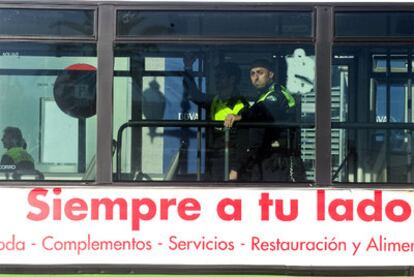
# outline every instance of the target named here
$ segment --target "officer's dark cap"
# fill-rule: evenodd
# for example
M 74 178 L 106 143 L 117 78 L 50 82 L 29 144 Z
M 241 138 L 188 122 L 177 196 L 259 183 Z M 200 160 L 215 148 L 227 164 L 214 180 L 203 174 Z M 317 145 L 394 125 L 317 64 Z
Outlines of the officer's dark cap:
M 274 70 L 272 65 L 268 60 L 264 59 L 257 59 L 251 64 L 250 69 L 250 70 L 254 68 L 260 67 L 265 68 L 268 70 L 273 72 Z

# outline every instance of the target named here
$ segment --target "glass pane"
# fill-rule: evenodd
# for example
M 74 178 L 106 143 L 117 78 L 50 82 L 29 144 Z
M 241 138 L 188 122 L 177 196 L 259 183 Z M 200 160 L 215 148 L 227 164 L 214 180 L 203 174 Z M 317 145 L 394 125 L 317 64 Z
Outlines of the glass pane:
M 388 67 L 390 67 L 390 72 L 397 73 L 403 73 L 408 71 L 408 67 L 407 56 L 405 55 L 391 55 L 389 59 L 391 65 L 387 66 L 387 55 L 373 55 L 373 71 L 376 72 L 380 72 L 382 73 L 387 71 L 387 67 Z
M 90 10 L 65 10 L 43 9 L 20 9 L 2 8 L 0 11 L 0 35 L 15 36 L 61 36 L 65 37 L 69 36 L 78 37 L 89 37 L 94 35 L 94 11 Z
M 406 94 L 407 90 L 407 86 L 403 84 L 392 84 L 390 87 L 390 121 L 393 122 L 408 122 L 407 119 L 407 107 L 408 99 Z
M 259 180 L 279 182 L 303 182 L 314 178 L 314 159 L 315 131 L 313 126 L 315 106 L 314 79 L 314 58 L 313 47 L 306 45 L 202 45 L 159 45 L 125 44 L 116 46 L 115 54 L 114 105 L 114 139 L 118 140 L 119 161 L 114 161 L 114 172 L 117 180 L 141 181 L 226 181 L 232 169 L 237 173 L 239 181 L 252 181 Z M 226 158 L 226 142 L 223 121 L 228 114 L 241 115 L 242 119 L 231 128 L 229 135 L 228 157 Z M 260 64 L 255 64 L 252 68 L 262 68 L 268 74 L 260 90 L 252 73 L 251 67 L 257 59 Z M 177 119 L 178 125 L 165 127 L 156 125 Z M 254 126 L 255 123 L 280 122 L 275 126 Z M 259 175 L 259 164 L 267 167 L 266 175 Z M 138 124 L 124 129 L 120 127 L 131 120 Z M 199 128 L 179 125 L 184 123 L 199 124 Z M 159 120 L 157 124 L 148 127 L 144 124 Z M 299 123 L 308 124 L 300 128 Z M 207 127 L 208 122 L 216 125 Z M 255 113 L 255 108 L 263 111 Z M 293 176 L 288 175 L 293 171 Z
M 413 183 L 412 152 L 412 130 L 396 125 L 400 123 L 413 123 L 412 89 L 412 77 L 407 70 L 395 71 L 395 74 L 388 74 L 387 65 L 396 68 L 413 62 L 406 57 L 398 53 L 412 51 L 411 46 L 383 47 L 357 45 L 353 47 L 335 47 L 334 51 L 332 83 L 332 118 L 333 126 L 331 139 L 332 149 L 333 181 L 338 182 L 359 182 L 376 183 L 380 182 L 395 183 Z M 336 128 L 337 122 L 348 123 L 346 127 Z M 394 60 L 405 60 L 400 63 Z
M 387 114 L 387 108 L 388 104 L 387 99 L 387 88 L 386 84 L 378 84 L 376 81 L 374 84 L 374 88 L 376 99 L 376 112 L 375 114 L 376 122 L 388 122 L 389 120 Z
M 408 37 L 414 35 L 414 12 L 335 12 L 335 35 L 339 37 L 354 36 L 381 36 Z
M 333 129 L 332 133 L 343 133 L 344 139 L 337 155 L 333 161 L 333 181 L 338 182 L 378 183 L 411 183 L 414 181 L 413 176 L 413 164 L 412 141 L 413 135 L 411 130 L 382 130 L 378 129 L 366 130 L 357 130 Z
M 1 164 L 4 171 L 0 171 L 0 179 L 15 179 L 36 178 L 50 180 L 93 180 L 95 176 L 96 126 L 96 51 L 94 45 L 76 44 L 66 44 L 2 43 L 0 47 L 1 51 L 10 55 L 0 55 L 0 128 L 2 132 L 3 147 Z
M 392 72 L 397 72 L 395 73 L 403 72 L 407 72 L 408 69 L 407 56 L 392 56 L 390 60 L 391 73 Z
M 348 78 L 349 72 L 349 67 L 346 65 L 333 65 L 332 70 L 332 82 L 331 97 L 332 113 L 331 115 L 332 121 L 340 121 L 338 122 L 346 121 L 348 108 L 348 102 L 349 94 L 348 96 L 349 86 Z
M 238 37 L 243 36 L 266 37 L 270 36 L 291 37 L 308 37 L 312 36 L 312 12 L 275 12 L 259 11 L 255 12 L 239 11 L 228 11 L 224 12 L 208 11 L 118 11 L 117 20 L 117 35 L 122 36 L 213 36 Z

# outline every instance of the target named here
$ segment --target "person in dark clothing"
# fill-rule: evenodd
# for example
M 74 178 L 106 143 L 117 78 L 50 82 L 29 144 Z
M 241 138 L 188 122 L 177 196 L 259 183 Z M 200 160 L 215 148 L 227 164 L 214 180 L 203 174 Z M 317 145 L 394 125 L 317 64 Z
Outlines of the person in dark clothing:
M 235 178 L 240 180 L 263 181 L 297 182 L 305 181 L 305 172 L 303 162 L 300 156 L 300 145 L 292 138 L 300 136 L 300 130 L 297 128 L 275 128 L 250 128 L 248 148 L 240 153 L 240 168 L 236 171 L 240 174 Z M 251 65 L 250 74 L 251 82 L 258 92 L 258 96 L 255 102 L 249 109 L 245 110 L 238 115 L 227 115 L 223 126 L 231 128 L 236 121 L 253 122 L 294 122 L 296 115 L 296 102 L 294 97 L 289 93 L 287 89 L 279 85 L 274 82 L 274 73 L 271 64 L 266 60 L 257 60 Z
M 241 77 L 241 71 L 237 64 L 229 62 L 225 62 L 218 64 L 215 68 L 215 93 L 205 94 L 198 89 L 193 77 L 192 66 L 193 60 L 189 59 L 185 59 L 184 89 L 190 100 L 196 103 L 206 110 L 209 119 L 216 121 L 223 121 L 228 114 L 239 114 L 248 108 L 249 104 L 240 94 L 237 87 Z M 206 168 L 208 179 L 214 181 L 220 181 L 225 180 L 224 172 L 225 174 L 224 166 L 225 134 L 223 128 L 210 128 L 207 143 L 207 155 Z M 236 170 L 240 167 L 238 158 L 238 153 L 248 146 L 246 144 L 248 134 L 248 130 L 242 130 L 230 129 L 229 152 L 229 175 L 234 175 Z
M 21 170 L 30 170 L 34 169 L 34 161 L 30 154 L 26 150 L 26 143 L 19 128 L 13 127 L 6 127 L 4 131 L 2 139 L 3 147 L 7 149 L 6 153 L 1 157 L 0 164 L 10 166 L 10 168 Z

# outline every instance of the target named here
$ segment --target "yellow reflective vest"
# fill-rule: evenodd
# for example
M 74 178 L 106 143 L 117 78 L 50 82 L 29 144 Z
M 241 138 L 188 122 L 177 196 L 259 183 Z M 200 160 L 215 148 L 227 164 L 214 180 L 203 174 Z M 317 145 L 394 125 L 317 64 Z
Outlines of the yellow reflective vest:
M 25 161 L 33 163 L 34 162 L 33 159 L 28 152 L 21 147 L 13 147 L 9 149 L 8 150 L 6 153 L 14 162 L 16 164 Z
M 220 99 L 217 96 L 213 98 L 213 99 L 210 110 L 210 116 L 211 120 L 218 121 L 224 121 L 224 120 L 228 114 L 232 114 L 236 115 L 244 108 L 245 104 L 240 100 L 237 101 L 235 105 L 231 109 L 228 105 L 229 100 L 224 101 Z
M 286 88 L 282 86 L 280 86 L 280 89 L 282 93 L 286 99 L 288 104 L 288 107 L 291 108 L 295 106 L 296 105 L 295 100 L 294 98 Z M 269 89 L 269 90 L 259 96 L 258 100 L 255 102 L 258 103 L 263 102 L 267 97 L 270 94 L 274 92 L 275 92 L 275 84 L 273 84 Z

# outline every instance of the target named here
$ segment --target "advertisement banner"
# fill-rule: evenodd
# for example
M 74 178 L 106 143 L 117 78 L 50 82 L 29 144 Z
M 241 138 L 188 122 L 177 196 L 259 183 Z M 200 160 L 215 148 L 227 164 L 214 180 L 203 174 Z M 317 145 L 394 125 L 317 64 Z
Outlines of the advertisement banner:
M 414 204 L 414 192 L 405 190 L 283 188 L 208 188 L 102 187 L 34 187 L 4 188 L 0 189 L 0 218 L 2 225 L 0 232 L 0 264 L 54 265 L 59 264 L 197 265 L 265 265 L 314 266 L 403 266 L 414 265 L 414 222 L 412 211 Z

